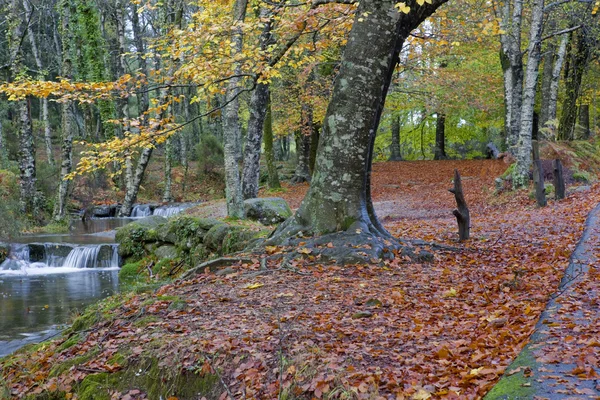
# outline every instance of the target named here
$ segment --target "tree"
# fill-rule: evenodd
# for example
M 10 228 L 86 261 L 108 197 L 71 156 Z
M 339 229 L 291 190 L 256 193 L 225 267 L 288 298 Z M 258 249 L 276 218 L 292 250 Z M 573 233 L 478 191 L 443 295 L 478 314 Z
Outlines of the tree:
M 403 43 L 410 33 L 447 0 L 436 0 L 411 7 L 400 2 L 401 12 L 395 9 L 396 2 L 388 0 L 366 0 L 360 2 L 352 29 L 349 36 L 322 129 L 315 170 L 309 190 L 297 212 L 275 231 L 269 242 L 276 244 L 292 244 L 297 237 L 326 235 L 324 238 L 315 239 L 315 244 L 339 238 L 338 244 L 355 244 L 351 238 L 356 238 L 359 243 L 370 243 L 371 249 L 350 250 L 335 255 L 339 262 L 345 255 L 352 254 L 347 258 L 359 257 L 368 262 L 372 257 L 390 256 L 389 250 L 401 247 L 382 226 L 378 220 L 373 207 L 370 190 L 370 176 L 375 135 L 381 115 L 388 87 Z

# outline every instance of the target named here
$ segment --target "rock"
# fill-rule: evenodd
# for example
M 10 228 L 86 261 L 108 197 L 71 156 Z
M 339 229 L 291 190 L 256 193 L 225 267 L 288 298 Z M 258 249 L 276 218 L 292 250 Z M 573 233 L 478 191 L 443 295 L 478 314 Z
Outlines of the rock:
M 157 236 L 160 241 L 175 244 L 180 248 L 189 250 L 202 241 L 207 232 L 214 226 L 224 224 L 223 222 L 215 219 L 205 218 L 200 218 L 184 215 L 169 220 L 168 222 L 157 229 Z
M 235 227 L 235 229 L 229 230 L 223 239 L 222 244 L 222 254 L 227 254 L 237 252 L 245 249 L 249 242 L 256 237 L 259 233 L 255 231 L 242 227 Z
M 590 186 L 584 185 L 586 186 L 581 186 L 571 187 L 568 189 L 568 193 L 570 194 L 575 193 L 579 193 L 588 192 L 591 190 L 591 186 Z
M 260 221 L 263 225 L 271 225 L 280 223 L 292 216 L 292 212 L 285 199 L 273 197 L 274 198 L 261 198 L 249 199 L 244 201 L 244 208 L 246 216 L 248 219 Z
M 32 262 L 38 262 L 43 261 L 46 257 L 46 250 L 44 244 L 33 243 L 28 245 L 29 249 L 29 261 Z
M 190 258 L 193 266 L 201 263 L 207 260 L 210 256 L 210 251 L 203 244 L 199 244 L 190 250 Z
M 370 318 L 374 315 L 370 312 L 364 311 L 366 312 L 359 312 L 355 313 L 352 315 L 352 319 L 359 319 L 366 318 Z
M 164 259 L 173 259 L 177 258 L 178 254 L 178 251 L 176 247 L 171 245 L 165 245 L 158 247 L 154 252 L 154 253 L 158 258 L 159 260 Z
M 149 242 L 155 242 L 157 239 L 157 230 L 162 224 L 166 223 L 167 219 L 159 216 L 150 216 L 124 226 L 118 229 L 115 238 L 119 246 L 119 255 L 130 259 L 130 261 L 142 258 L 146 253 L 145 244 Z
M 103 206 L 98 206 L 94 207 L 92 213 L 93 217 L 100 218 L 106 218 L 111 216 L 111 206 L 107 205 Z
M 209 249 L 213 251 L 219 252 L 222 250 L 223 240 L 233 227 L 232 225 L 224 224 L 220 224 L 214 226 L 208 231 L 204 237 L 204 245 Z

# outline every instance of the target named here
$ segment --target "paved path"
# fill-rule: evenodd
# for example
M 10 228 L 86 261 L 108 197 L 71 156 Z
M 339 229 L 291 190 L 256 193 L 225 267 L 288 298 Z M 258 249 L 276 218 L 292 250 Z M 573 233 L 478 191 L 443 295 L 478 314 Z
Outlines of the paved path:
M 485 399 L 567 399 L 571 400 L 588 399 L 600 399 L 600 261 L 600 204 L 588 214 L 585 231 L 572 256 L 571 261 L 561 282 L 557 296 L 550 300 L 538 323 L 529 343 L 507 369 L 505 374 L 495 387 L 489 392 Z

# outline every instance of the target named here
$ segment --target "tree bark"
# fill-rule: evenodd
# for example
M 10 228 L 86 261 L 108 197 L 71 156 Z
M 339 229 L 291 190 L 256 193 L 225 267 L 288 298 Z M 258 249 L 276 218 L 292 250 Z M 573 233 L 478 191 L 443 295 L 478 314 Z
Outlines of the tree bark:
M 19 184 L 20 188 L 20 211 L 24 214 L 34 215 L 38 212 L 35 205 L 36 189 L 36 173 L 35 144 L 32 126 L 30 104 L 28 98 L 17 102 L 20 123 L 19 138 L 19 158 L 20 180 Z M 8 46 L 10 61 L 10 68 L 9 72 L 12 78 L 17 76 L 24 71 L 25 67 L 22 61 L 21 37 L 23 37 L 22 22 L 20 18 L 19 2 L 16 0 L 12 0 L 10 8 L 10 17 L 13 21 L 12 29 L 8 32 Z
M 459 240 L 464 241 L 470 239 L 470 213 L 463 193 L 461 178 L 459 172 L 455 168 L 454 175 L 454 187 L 448 190 L 455 195 L 455 199 L 458 207 L 451 213 L 456 217 L 459 229 Z
M 64 218 L 66 214 L 68 195 L 71 181 L 65 177 L 71 173 L 73 163 L 72 159 L 73 127 L 72 102 L 67 102 L 62 105 L 62 119 L 61 123 L 62 129 L 61 161 L 60 178 L 57 195 L 57 200 L 53 214 L 54 220 L 60 220 Z M 62 44 L 62 56 L 61 75 L 68 79 L 72 79 L 73 70 L 72 52 L 73 54 L 72 15 L 71 3 L 67 0 L 63 0 L 61 13 L 62 19 L 61 34 Z
M 519 136 L 518 149 L 516 156 L 516 164 L 513 176 L 513 188 L 520 188 L 526 186 L 529 181 L 529 171 L 531 167 L 532 132 L 534 121 L 534 113 L 535 97 L 539 72 L 539 67 L 541 56 L 541 42 L 543 25 L 544 9 L 544 0 L 534 0 L 532 10 L 530 33 L 529 53 L 526 72 L 521 113 L 521 120 Z
M 434 154 L 434 160 L 443 160 L 447 158 L 445 151 L 445 127 L 446 115 L 442 113 L 437 113 L 436 124 L 436 134 Z
M 557 104 L 560 75 L 565 58 L 567 46 L 569 39 L 569 35 L 563 34 L 561 40 L 553 68 L 549 94 L 549 98 L 547 120 L 544 124 L 545 126 L 548 121 L 554 121 L 557 116 Z
M 246 142 L 244 150 L 244 161 L 242 179 L 242 190 L 244 200 L 258 197 L 261 147 L 263 134 L 264 124 L 269 96 L 269 85 L 265 83 L 259 83 L 252 93 L 249 107 L 250 111 L 250 115 L 248 123 Z
M 269 189 L 277 189 L 281 188 L 277 168 L 275 161 L 273 145 L 273 138 L 272 115 L 271 102 L 269 97 L 264 126 L 264 134 L 265 156 L 268 174 L 268 185 Z
M 302 117 L 301 115 L 302 123 L 301 131 L 296 138 L 296 151 L 297 159 L 295 173 L 291 180 L 292 183 L 310 182 L 311 178 L 310 167 L 309 169 L 310 159 L 311 138 L 313 134 L 314 127 L 312 110 L 308 104 L 304 103 L 301 107 Z
M 48 104 L 48 97 L 41 98 L 42 108 L 42 120 L 44 128 L 44 141 L 46 149 L 46 153 L 48 162 L 53 168 L 55 166 L 52 148 L 51 128 L 50 126 Z M 46 80 L 42 73 L 43 69 L 43 64 L 39 53 L 36 38 L 30 23 L 27 26 L 27 33 L 31 47 L 31 51 L 34 57 L 39 73 L 39 79 L 42 81 Z M 29 1 L 23 0 L 23 6 L 28 17 L 31 18 L 33 13 Z
M 222 115 L 224 148 L 224 161 L 226 188 L 227 215 L 232 218 L 244 218 L 242 189 L 240 180 L 239 161 L 241 157 L 241 139 L 242 135 L 239 119 L 239 102 L 238 98 L 241 82 L 240 78 L 231 78 L 227 86 L 225 98 L 228 103 L 224 108 Z M 245 20 L 247 0 L 236 0 L 234 5 L 233 16 L 232 44 L 231 45 L 232 56 L 242 53 L 243 48 L 243 34 L 241 24 Z M 239 64 L 235 69 L 234 73 L 239 75 L 240 69 Z
M 565 184 L 563 174 L 563 170 L 561 160 L 556 158 L 553 162 L 553 170 L 555 190 L 555 199 L 560 200 L 565 198 Z
M 400 14 L 394 9 L 395 1 L 382 1 L 366 0 L 360 2 L 355 22 L 349 36 L 322 129 L 315 170 L 310 188 L 295 215 L 280 226 L 271 239 L 272 243 L 285 242 L 300 232 L 304 235 L 323 235 L 336 232 L 352 235 L 357 234 L 386 239 L 390 237 L 376 218 L 372 206 L 369 186 L 374 137 L 392 75 L 403 42 L 410 32 L 445 2 L 440 0 L 416 8 L 408 14 Z M 385 253 L 385 249 L 374 244 L 373 249 L 377 248 L 379 257 Z
M 577 117 L 577 103 L 581 90 L 581 85 L 584 72 L 589 61 L 590 50 L 584 28 L 572 33 L 575 39 L 571 44 L 570 60 L 565 85 L 565 93 L 558 133 L 558 140 L 573 140 L 575 125 Z
M 579 107 L 579 120 L 577 130 L 578 131 L 577 138 L 581 139 L 586 140 L 590 138 L 590 108 L 589 104 L 581 104 Z
M 539 120 L 540 128 L 544 128 L 549 119 L 548 117 L 549 109 L 551 85 L 552 85 L 552 73 L 556 59 L 557 47 L 553 41 L 550 41 L 547 46 L 543 59 L 543 66 L 541 90 L 540 122 Z M 555 24 L 551 24 L 553 27 Z
M 392 115 L 391 138 L 391 142 L 390 151 L 391 153 L 388 161 L 403 161 L 400 147 L 400 119 L 399 115 Z

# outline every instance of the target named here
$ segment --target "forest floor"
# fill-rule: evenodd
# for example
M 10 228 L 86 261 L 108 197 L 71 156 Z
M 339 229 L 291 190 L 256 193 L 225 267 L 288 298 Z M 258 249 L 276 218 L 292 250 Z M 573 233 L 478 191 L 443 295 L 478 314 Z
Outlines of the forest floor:
M 399 259 L 380 265 L 352 266 L 320 265 L 309 253 L 286 268 L 269 262 L 268 272 L 260 271 L 260 262 L 233 265 L 222 273 L 205 273 L 188 280 L 174 282 L 151 293 L 129 294 L 101 303 L 92 313 L 95 323 L 72 328 L 64 338 L 16 353 L 0 362 L 5 387 L 16 398 L 35 393 L 61 392 L 67 398 L 81 398 L 92 382 L 95 393 L 106 392 L 109 398 L 136 399 L 155 398 L 156 388 L 140 378 L 160 379 L 163 398 L 188 398 L 176 376 L 215 378 L 205 398 L 286 399 L 335 398 L 381 399 L 480 398 L 488 392 L 527 342 L 549 299 L 556 293 L 572 253 L 583 232 L 586 216 L 600 201 L 600 185 L 570 194 L 566 199 L 538 209 L 525 191 L 494 194 L 494 179 L 507 168 L 501 161 L 424 161 L 374 164 L 373 197 L 385 225 L 395 236 L 433 241 L 455 247 L 454 251 L 431 250 L 435 261 L 425 264 L 409 264 Z M 456 223 L 450 211 L 456 206 L 449 191 L 454 167 L 460 170 L 472 221 L 471 240 L 458 244 Z M 590 268 L 582 293 L 588 298 L 568 302 L 569 310 L 597 304 L 597 269 Z M 299 185 L 280 195 L 297 208 L 307 186 Z M 580 361 L 578 378 L 588 379 L 594 367 L 591 359 Z M 579 345 L 593 348 L 598 342 L 588 341 Z M 568 342 L 580 343 L 577 331 Z M 150 376 L 158 368 L 161 377 Z

